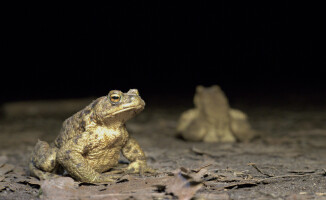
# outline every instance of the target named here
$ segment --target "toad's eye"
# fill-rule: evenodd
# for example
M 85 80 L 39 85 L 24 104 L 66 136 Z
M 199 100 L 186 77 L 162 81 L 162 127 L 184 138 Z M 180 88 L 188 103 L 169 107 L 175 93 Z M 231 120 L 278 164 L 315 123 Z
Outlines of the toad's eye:
M 116 103 L 120 101 L 121 97 L 121 95 L 117 94 L 111 94 L 109 97 L 110 101 L 114 103 Z

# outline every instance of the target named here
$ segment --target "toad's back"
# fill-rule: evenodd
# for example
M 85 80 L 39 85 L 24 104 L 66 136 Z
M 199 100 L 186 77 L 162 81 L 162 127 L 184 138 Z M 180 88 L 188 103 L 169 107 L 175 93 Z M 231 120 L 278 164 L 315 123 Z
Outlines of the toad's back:
M 54 142 L 57 147 L 59 148 L 69 140 L 82 133 L 86 131 L 86 129 L 92 125 L 92 126 L 96 126 L 95 119 L 95 115 L 93 109 L 100 100 L 102 98 L 98 98 L 89 105 L 82 110 L 78 112 L 64 121 L 62 127 L 58 136 Z

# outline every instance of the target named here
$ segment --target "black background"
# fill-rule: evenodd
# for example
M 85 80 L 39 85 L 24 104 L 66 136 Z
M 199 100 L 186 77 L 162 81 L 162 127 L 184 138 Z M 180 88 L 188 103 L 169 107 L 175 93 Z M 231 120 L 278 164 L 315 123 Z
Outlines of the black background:
M 105 95 L 111 88 L 126 91 L 130 88 L 138 88 L 142 95 L 182 95 L 193 94 L 196 85 L 201 84 L 206 85 L 219 84 L 227 94 L 256 95 L 281 95 L 287 94 L 320 95 L 325 93 L 325 46 L 323 42 L 325 27 L 324 13 L 321 6 L 295 1 L 261 1 L 261 3 L 244 1 L 237 2 L 225 1 L 191 1 L 175 3 L 178 1 L 123 1 L 102 5 L 77 4 L 73 5 L 46 5 L 34 4 L 2 6 L 2 31 L 1 42 L 3 50 L 1 72 L 2 87 L 1 102 L 21 100 L 67 98 Z

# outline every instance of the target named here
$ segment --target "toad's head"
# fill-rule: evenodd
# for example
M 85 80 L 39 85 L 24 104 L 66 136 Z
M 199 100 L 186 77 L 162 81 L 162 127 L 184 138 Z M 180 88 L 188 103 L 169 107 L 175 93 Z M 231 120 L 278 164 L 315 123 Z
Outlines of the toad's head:
M 143 110 L 145 106 L 145 101 L 141 98 L 137 89 L 130 89 L 126 94 L 118 90 L 111 90 L 107 96 L 98 99 L 99 102 L 93 108 L 95 112 L 98 119 L 104 122 L 121 122 L 123 123 L 128 120 L 132 118 L 137 114 Z

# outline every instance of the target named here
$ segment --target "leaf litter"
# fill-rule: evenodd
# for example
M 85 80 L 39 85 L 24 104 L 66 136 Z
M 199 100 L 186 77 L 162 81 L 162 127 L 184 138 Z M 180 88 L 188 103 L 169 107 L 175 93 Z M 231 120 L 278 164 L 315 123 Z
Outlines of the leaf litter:
M 34 131 L 28 126 L 16 132 L 14 144 L 19 143 L 19 147 L 10 143 L 11 140 L 2 140 L 1 146 L 0 165 L 1 172 L 0 179 L 0 199 L 36 199 L 58 195 L 45 192 L 47 183 L 54 190 L 66 192 L 70 199 L 176 199 L 186 198 L 203 199 L 241 199 L 241 197 L 248 199 L 252 197 L 263 199 L 273 198 L 278 199 L 291 199 L 291 193 L 288 189 L 290 184 L 297 191 L 296 198 L 303 199 L 309 194 L 312 199 L 325 196 L 326 178 L 326 171 L 325 148 L 321 148 L 322 142 L 326 140 L 325 134 L 316 134 L 312 139 L 306 131 L 301 132 L 284 130 L 274 132 L 275 136 L 267 136 L 262 139 L 246 144 L 237 143 L 232 145 L 218 144 L 188 143 L 176 138 L 172 134 L 164 133 L 169 130 L 173 133 L 172 126 L 161 131 L 163 127 L 149 121 L 143 134 L 136 130 L 136 137 L 144 148 L 145 152 L 149 155 L 149 164 L 161 172 L 154 176 L 126 175 L 113 183 L 101 184 L 84 184 L 74 181 L 73 186 L 68 180 L 62 181 L 65 185 L 62 190 L 56 189 L 56 184 L 44 182 L 29 176 L 27 171 L 28 153 L 32 148 L 32 144 L 24 140 L 24 133 Z M 54 123 L 49 123 L 45 126 L 37 125 L 38 134 L 35 131 L 35 142 L 40 135 L 39 132 L 44 133 L 43 137 L 53 141 L 55 134 L 49 131 L 58 129 L 61 122 L 51 119 Z M 257 126 L 266 129 L 266 118 L 256 115 Z M 13 121 L 11 125 L 6 122 L 6 127 L 24 124 L 24 121 Z M 281 118 L 277 115 L 272 124 L 281 123 Z M 310 146 L 314 139 L 318 145 Z M 184 191 L 188 191 L 189 195 L 182 196 Z M 252 165 L 246 165 L 252 162 L 261 172 Z M 163 138 L 158 136 L 164 134 Z M 35 119 L 35 123 L 40 119 Z

